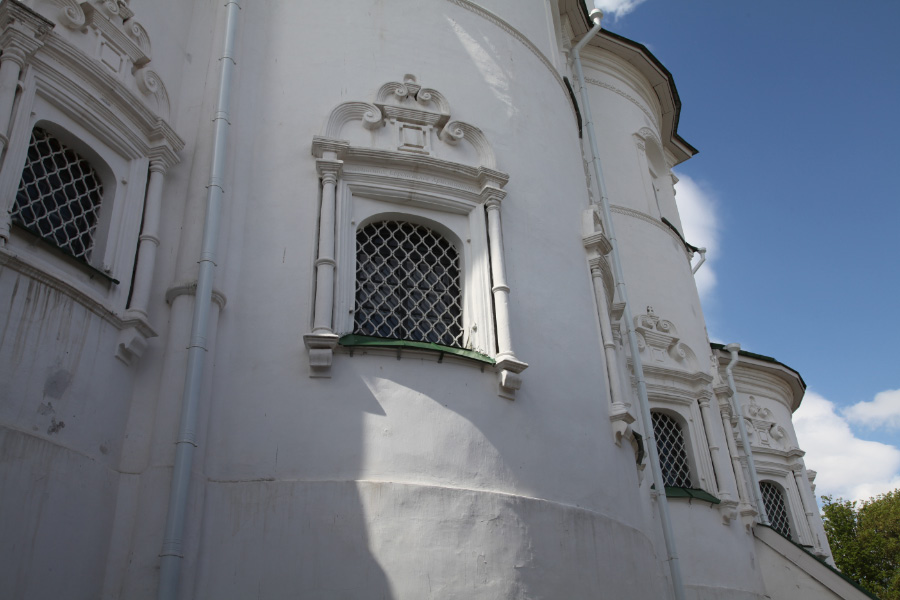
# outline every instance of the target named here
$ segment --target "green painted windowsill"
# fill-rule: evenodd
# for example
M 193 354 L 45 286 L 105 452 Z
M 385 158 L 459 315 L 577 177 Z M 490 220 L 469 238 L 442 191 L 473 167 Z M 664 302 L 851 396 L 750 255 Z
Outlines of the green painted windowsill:
M 675 487 L 666 486 L 665 489 L 667 498 L 684 498 L 701 500 L 713 504 L 717 504 L 721 503 L 721 500 L 703 490 L 691 488 Z
M 495 365 L 495 360 L 488 356 L 475 351 L 445 346 L 433 343 L 394 339 L 390 339 L 368 336 L 349 334 L 341 337 L 338 342 L 341 346 L 350 347 L 372 347 L 425 350 L 468 359 L 491 365 Z

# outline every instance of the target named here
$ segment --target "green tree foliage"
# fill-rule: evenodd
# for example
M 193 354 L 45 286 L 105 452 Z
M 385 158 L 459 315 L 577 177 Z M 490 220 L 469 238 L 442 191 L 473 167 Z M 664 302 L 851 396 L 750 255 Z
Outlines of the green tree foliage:
M 822 504 L 824 524 L 836 565 L 846 575 L 882 600 L 900 600 L 900 489 L 858 503 L 822 496 Z

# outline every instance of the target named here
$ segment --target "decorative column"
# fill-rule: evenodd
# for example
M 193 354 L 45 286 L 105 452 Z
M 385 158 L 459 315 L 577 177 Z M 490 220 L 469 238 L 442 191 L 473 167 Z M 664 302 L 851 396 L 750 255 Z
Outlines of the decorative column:
M 169 166 L 168 162 L 159 156 L 151 159 L 149 170 L 149 177 L 144 210 L 143 225 L 140 237 L 131 302 L 128 311 L 146 319 L 157 250 L 160 242 L 158 237 L 162 200 L 162 194 L 166 172 Z
M 147 339 L 157 335 L 149 325 L 148 310 L 157 251 L 160 241 L 158 237 L 165 175 L 168 168 L 178 160 L 175 154 L 170 148 L 158 148 L 151 155 L 148 183 L 144 207 L 143 224 L 140 236 L 130 304 L 125 314 L 125 327 L 120 333 L 115 355 L 126 364 L 130 364 L 142 355 L 147 346 Z
M 516 359 L 512 347 L 509 318 L 508 299 L 510 290 L 506 282 L 505 264 L 500 215 L 501 200 L 505 194 L 499 190 L 493 190 L 485 203 L 487 218 L 493 295 L 497 338 L 497 347 L 498 353 L 496 365 L 499 375 L 499 396 L 513 400 L 516 392 L 521 386 L 521 379 L 518 375 L 529 365 Z
M 718 495 L 722 502 L 719 506 L 722 511 L 723 519 L 726 524 L 737 516 L 736 511 L 738 504 L 736 497 L 736 482 L 724 450 L 719 444 L 719 438 L 716 434 L 719 429 L 720 421 L 715 416 L 710 404 L 712 399 L 710 395 L 702 395 L 698 400 L 702 419 L 707 435 L 708 446 L 718 481 Z M 728 429 L 723 431 L 727 435 Z
M 618 361 L 611 323 L 608 300 L 603 282 L 603 272 L 599 262 L 605 260 L 599 257 L 590 260 L 592 282 L 598 308 L 603 348 L 610 389 L 610 401 L 609 414 L 613 427 L 615 444 L 620 445 L 622 437 L 626 434 L 629 425 L 635 421 L 634 417 L 628 410 L 628 406 L 624 400 L 619 374 Z
M 318 252 L 315 264 L 315 280 L 316 290 L 312 332 L 304 336 L 304 341 L 309 351 L 310 369 L 310 377 L 329 377 L 333 358 L 333 352 L 339 338 L 332 329 L 335 273 L 336 268 L 335 253 L 336 187 L 343 163 L 338 159 L 335 151 L 325 151 L 323 158 L 319 158 L 316 162 L 322 185 L 322 194 L 318 238 Z
M 750 518 L 744 522 L 748 525 L 758 512 L 752 506 L 751 498 L 747 489 L 746 480 L 743 470 L 743 465 L 736 444 L 734 434 L 731 411 L 727 398 L 723 401 L 723 397 L 719 397 L 720 411 L 723 426 L 737 486 L 739 501 L 739 511 L 742 517 Z
M 0 32 L 0 95 L 0 156 L 9 145 L 9 129 L 20 76 L 26 62 L 43 44 L 43 40 L 52 29 L 54 24 L 20 3 L 7 1 L 0 4 L 0 22 L 3 28 Z M 0 200 L 0 246 L 9 240 L 10 220 L 7 203 Z M 7 202 L 14 201 L 14 197 Z

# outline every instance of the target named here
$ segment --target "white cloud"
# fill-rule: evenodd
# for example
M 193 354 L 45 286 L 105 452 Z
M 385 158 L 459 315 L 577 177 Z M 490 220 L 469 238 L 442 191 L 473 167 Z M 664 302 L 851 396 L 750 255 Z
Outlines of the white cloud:
M 818 495 L 827 495 L 852 500 L 865 499 L 900 487 L 900 449 L 892 445 L 860 439 L 854 434 L 845 418 L 837 411 L 834 403 L 813 392 L 807 391 L 801 406 L 794 415 L 793 420 L 800 447 L 806 452 L 805 460 L 807 467 L 817 471 L 816 485 Z
M 900 389 L 879 392 L 872 401 L 859 402 L 847 408 L 842 411 L 848 421 L 871 428 L 883 427 L 900 429 Z
M 612 16 L 614 20 L 623 17 L 633 11 L 638 5 L 642 4 L 645 0 L 594 0 L 595 7 L 603 11 L 605 16 Z
M 678 174 L 679 181 L 675 185 L 677 204 L 685 238 L 691 245 L 707 248 L 707 262 L 696 272 L 695 279 L 702 302 L 708 302 L 716 283 L 716 277 L 713 265 L 717 258 L 719 234 L 720 229 L 715 199 L 712 193 L 702 184 L 685 175 Z M 700 257 L 695 257 L 694 262 L 698 261 Z

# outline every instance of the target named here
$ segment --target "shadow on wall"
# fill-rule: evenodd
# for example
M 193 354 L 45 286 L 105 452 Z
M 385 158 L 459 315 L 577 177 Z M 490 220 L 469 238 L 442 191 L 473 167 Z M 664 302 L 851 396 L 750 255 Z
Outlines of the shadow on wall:
M 276 378 L 268 377 L 248 384 L 242 371 L 223 387 L 232 386 L 230 407 L 220 406 L 209 428 L 212 436 L 233 431 L 240 423 L 264 434 L 236 439 L 211 440 L 210 446 L 231 445 L 224 459 L 214 457 L 211 471 L 241 475 L 226 479 L 209 479 L 206 485 L 195 597 L 229 599 L 294 597 L 313 600 L 356 599 L 391 600 L 396 597 L 387 576 L 370 548 L 369 530 L 373 527 L 361 501 L 358 481 L 363 453 L 363 422 L 368 413 L 384 414 L 361 381 L 316 380 L 296 371 L 290 398 L 265 388 Z M 245 384 L 255 388 L 255 398 L 271 398 L 273 402 L 249 403 L 235 390 Z M 273 457 L 269 464 L 259 464 L 259 452 Z M 215 422 L 220 417 L 234 421 L 230 423 Z M 264 356 L 253 360 L 266 362 Z

